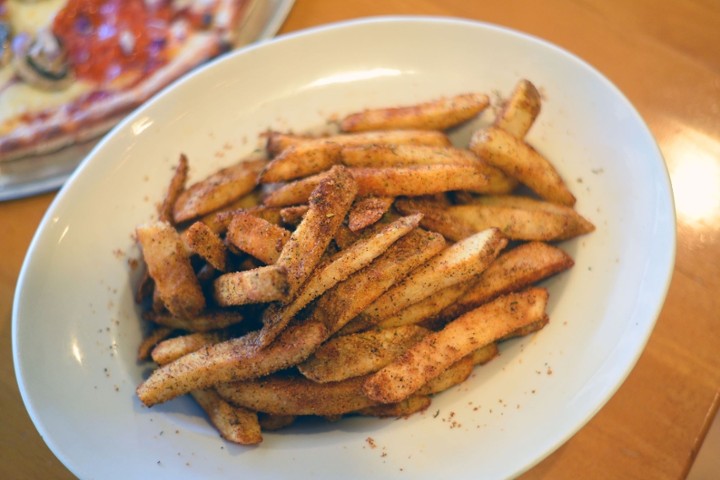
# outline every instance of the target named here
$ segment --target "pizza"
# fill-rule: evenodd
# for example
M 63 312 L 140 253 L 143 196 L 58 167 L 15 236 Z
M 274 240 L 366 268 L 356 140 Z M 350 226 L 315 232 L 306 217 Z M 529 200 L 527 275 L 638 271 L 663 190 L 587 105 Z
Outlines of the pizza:
M 250 12 L 252 0 L 0 0 L 0 162 L 50 152 L 78 142 L 89 140 L 106 132 L 130 111 L 189 70 L 231 48 L 236 34 Z

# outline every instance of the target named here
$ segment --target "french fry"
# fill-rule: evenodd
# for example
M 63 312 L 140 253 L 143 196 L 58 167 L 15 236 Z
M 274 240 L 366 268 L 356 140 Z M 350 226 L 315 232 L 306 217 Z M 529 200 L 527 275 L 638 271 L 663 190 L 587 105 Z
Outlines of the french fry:
M 477 165 L 465 165 L 431 164 L 392 168 L 350 168 L 351 172 L 358 185 L 358 194 L 363 197 L 368 195 L 390 197 L 431 195 L 456 190 L 467 190 L 479 193 L 507 193 L 515 187 L 516 182 L 504 175 L 492 177 L 479 169 Z
M 200 349 L 200 348 L 218 343 L 227 339 L 227 333 L 223 330 L 208 332 L 197 332 L 166 339 L 156 344 L 151 352 L 151 359 L 160 366 L 171 362 L 187 354 Z
M 548 160 L 528 144 L 509 133 L 499 128 L 493 126 L 479 130 L 473 134 L 469 147 L 477 155 L 527 186 L 542 198 L 548 201 L 568 206 L 573 206 L 576 200 L 555 168 Z
M 289 225 L 296 226 L 302 221 L 302 219 L 309 209 L 309 205 L 295 205 L 297 206 L 292 206 L 281 208 L 280 212 L 280 216 L 283 224 Z
M 390 328 L 407 325 L 419 324 L 433 319 L 442 311 L 464 297 L 466 293 L 472 286 L 477 276 L 469 280 L 452 285 L 444 288 L 415 303 L 410 305 L 391 315 L 381 320 L 378 324 L 378 328 Z
M 298 292 L 297 296 L 288 304 L 280 307 L 274 306 L 269 307 L 264 313 L 263 320 L 264 325 L 258 336 L 258 345 L 266 345 L 275 338 L 280 331 L 289 323 L 292 318 L 312 301 L 325 292 L 363 268 L 367 267 L 370 263 L 385 252 L 391 245 L 418 225 L 420 217 L 416 215 L 402 218 L 389 225 L 373 236 L 362 239 L 346 249 L 339 252 L 322 264 L 318 266 Z
M 263 205 L 270 207 L 284 207 L 307 204 L 311 194 L 323 179 L 327 177 L 329 172 L 326 171 L 281 185 L 280 187 L 268 193 L 263 199 Z
M 369 109 L 346 116 L 340 123 L 341 130 L 347 132 L 355 132 L 375 130 L 404 129 L 444 130 L 464 122 L 476 116 L 489 105 L 489 100 L 486 94 L 468 93 L 434 100 L 413 105 L 387 108 Z
M 147 407 L 167 401 L 194 390 L 210 388 L 221 383 L 261 377 L 297 364 L 306 359 L 328 337 L 328 330 L 321 322 L 307 321 L 300 324 L 288 327 L 276 340 L 263 350 L 255 347 L 254 333 L 208 346 L 200 348 L 156 369 L 136 390 L 137 396 Z
M 232 166 L 224 168 L 204 179 L 190 186 L 179 195 L 173 207 L 173 218 L 176 223 L 181 223 L 201 216 L 223 207 L 251 192 L 255 187 L 258 175 L 267 161 L 263 160 L 254 160 L 250 161 L 242 161 Z
M 540 94 L 534 85 L 528 80 L 522 78 L 517 84 L 510 98 L 505 104 L 499 114 L 494 123 L 495 126 L 507 132 L 516 138 L 523 139 L 532 126 L 541 109 L 541 99 Z
M 355 232 L 364 228 L 380 220 L 385 213 L 389 210 L 393 203 L 394 198 L 390 197 L 385 197 L 369 196 L 358 200 L 354 203 L 348 215 L 348 226 L 351 231 Z
M 393 362 L 369 377 L 363 386 L 363 392 L 371 399 L 381 403 L 396 403 L 413 394 L 429 381 L 439 375 L 451 365 L 475 350 L 497 340 L 516 329 L 542 318 L 545 314 L 545 309 L 548 295 L 545 289 L 533 288 L 523 292 L 510 294 L 469 312 L 451 322 L 440 331 L 428 335 Z
M 513 178 L 506 175 L 502 170 L 490 165 L 469 150 L 450 147 L 443 147 L 419 145 L 378 145 L 372 144 L 345 147 L 342 151 L 342 163 L 350 167 L 367 168 L 397 168 L 428 165 L 447 165 L 474 166 L 479 172 L 487 177 L 489 187 L 486 189 L 491 193 L 507 193 L 513 190 L 517 185 L 517 181 Z
M 178 164 L 175 169 L 163 201 L 158 209 L 158 220 L 170 223 L 173 223 L 173 209 L 177 199 L 185 188 L 188 175 L 188 160 L 185 154 L 181 154 Z
M 260 379 L 219 384 L 216 388 L 219 394 L 230 403 L 257 411 L 277 415 L 307 415 L 330 416 L 339 415 L 356 411 L 377 403 L 363 395 L 362 386 L 366 377 L 359 377 L 339 382 L 317 383 L 300 376 L 292 377 L 281 375 L 272 375 Z
M 270 183 L 286 181 L 309 176 L 326 170 L 339 163 L 342 146 L 336 143 L 320 139 L 321 140 L 310 140 L 294 144 L 284 149 L 268 163 L 260 174 L 258 179 L 259 183 Z
M 228 259 L 227 256 L 227 250 L 220 236 L 204 223 L 200 221 L 196 221 L 182 233 L 182 238 L 189 251 L 198 255 L 209 263 L 214 268 L 219 271 L 226 271 Z
M 255 190 L 250 193 L 245 195 L 225 206 L 208 214 L 202 216 L 199 220 L 206 224 L 210 229 L 219 235 L 224 234 L 234 214 L 238 211 L 246 211 L 274 223 L 279 223 L 273 219 L 279 217 L 278 209 L 274 209 L 266 207 L 260 207 L 260 197 L 257 191 Z
M 291 232 L 250 213 L 243 211 L 235 213 L 229 224 L 226 234 L 226 240 L 240 250 L 251 255 L 267 265 L 275 264 L 284 246 L 291 236 Z
M 558 233 L 551 238 L 553 240 L 565 240 L 589 233 L 595 230 L 595 226 L 572 208 L 550 202 L 537 200 L 529 197 L 517 195 L 512 196 L 508 195 L 486 195 L 475 199 L 474 204 L 490 207 L 500 207 L 515 208 L 521 210 L 542 212 L 548 215 L 547 222 L 553 225 L 560 225 L 554 228 Z M 553 230 L 549 226 L 547 230 Z
M 450 246 L 427 263 L 411 273 L 400 283 L 385 293 L 368 307 L 344 329 L 345 333 L 368 328 L 395 313 L 415 303 L 444 288 L 467 281 L 484 270 L 507 244 L 507 240 L 498 230 L 493 228 L 476 234 Z
M 498 355 L 499 355 L 499 349 L 497 343 L 493 342 L 475 350 L 469 356 L 474 366 L 486 364 Z M 548 322 L 548 317 L 545 315 L 541 321 Z M 532 325 L 539 322 L 534 322 L 528 325 Z M 527 328 L 525 327 L 520 327 L 520 329 Z
M 154 328 L 153 328 L 149 335 L 145 336 L 138 349 L 137 358 L 138 361 L 144 361 L 151 357 L 151 353 L 157 345 L 170 336 L 174 332 L 173 328 L 159 326 Z
M 403 129 L 401 130 L 386 130 L 339 134 L 322 137 L 311 137 L 285 134 L 278 132 L 271 132 L 268 136 L 266 149 L 270 157 L 274 157 L 290 146 L 309 141 L 318 141 L 334 143 L 342 146 L 376 144 L 392 144 L 396 145 L 403 144 L 446 146 L 452 145 L 445 133 L 435 130 L 423 130 Z
M 505 236 L 513 240 L 542 241 L 557 241 L 571 238 L 591 232 L 595 227 L 588 221 L 571 208 L 526 197 L 500 195 L 496 196 L 489 195 L 476 198 L 473 203 L 444 207 L 438 206 L 436 202 L 426 199 L 398 199 L 394 205 L 402 214 L 423 213 L 422 225 L 426 228 L 438 231 L 450 240 L 460 240 L 473 233 L 492 227 L 499 228 Z
M 524 288 L 550 276 L 568 269 L 573 266 L 574 262 L 570 256 L 559 248 L 540 242 L 532 242 L 515 247 L 503 253 L 480 275 L 471 288 L 466 291 L 464 296 L 455 303 L 445 308 L 438 316 L 441 321 L 448 321 L 501 295 Z
M 414 229 L 397 241 L 382 255 L 365 268 L 359 271 L 327 292 L 317 300 L 312 316 L 327 325 L 329 330 L 334 333 L 343 328 L 345 324 L 361 312 L 393 285 L 398 282 L 410 272 L 436 255 L 446 246 L 445 242 L 439 234 L 418 229 Z
M 462 358 L 451 365 L 437 376 L 431 379 L 424 385 L 418 389 L 414 395 L 431 395 L 442 392 L 465 381 L 471 374 L 475 365 L 473 362 L 473 355 L 472 353 Z
M 287 297 L 292 298 L 320 260 L 323 253 L 332 239 L 351 206 L 357 191 L 356 183 L 344 167 L 335 166 L 313 191 L 309 199 L 309 208 L 303 219 L 293 232 L 281 251 L 276 264 L 285 270 L 289 288 Z
M 339 381 L 372 373 L 387 365 L 407 349 L 428 334 L 429 330 L 413 325 L 394 328 L 368 331 L 334 338 L 325 343 L 309 358 L 298 366 L 298 370 L 307 378 L 316 382 L 322 383 Z
M 460 205 L 449 208 L 447 212 L 452 218 L 456 219 L 464 225 L 468 225 L 474 230 L 481 230 L 496 225 L 509 238 L 513 240 L 536 241 L 552 241 L 566 239 L 573 235 L 574 228 L 568 231 L 573 214 L 568 215 L 558 214 L 537 209 L 531 210 L 505 206 L 475 204 L 473 205 Z
M 215 426 L 222 438 L 231 442 L 243 445 L 254 445 L 262 442 L 262 435 L 256 412 L 244 408 L 232 406 L 221 397 L 213 390 L 195 390 L 190 393 L 194 399 L 206 413 L 211 423 Z
M 414 165 L 444 164 L 455 165 L 473 165 L 480 162 L 477 156 L 468 150 L 445 146 L 441 147 L 418 145 L 368 144 L 343 147 L 341 153 L 341 162 L 350 167 L 398 167 Z
M 430 406 L 431 400 L 429 396 L 423 395 L 413 395 L 397 403 L 391 404 L 382 404 L 370 406 L 353 413 L 361 415 L 383 418 L 399 418 L 406 417 L 425 410 Z
M 229 306 L 271 302 L 286 298 L 290 288 L 285 267 L 274 265 L 269 265 L 248 270 L 226 273 L 213 280 L 213 297 L 219 306 Z
M 136 228 L 136 237 L 142 249 L 143 257 L 155 285 L 155 291 L 164 306 L 175 316 L 188 318 L 198 314 L 204 309 L 206 304 L 204 295 L 192 267 L 186 250 L 180 236 L 173 226 L 166 222 L 154 221 L 142 225 Z
M 500 339 L 498 340 L 506 340 L 517 337 L 525 336 L 538 331 L 545 327 L 549 323 L 549 319 L 546 315 L 545 317 L 518 328 L 514 330 Z
M 421 226 L 429 230 L 435 231 L 441 234 L 447 239 L 451 241 L 459 241 L 472 235 L 480 231 L 461 219 L 453 217 L 447 210 L 448 205 L 442 205 L 430 198 L 423 197 L 421 198 L 400 198 L 395 201 L 394 206 L 399 212 L 406 215 L 413 214 L 422 214 Z
M 259 412 L 258 415 L 261 431 L 276 431 L 287 427 L 293 424 L 298 416 L 292 415 L 275 415 Z
M 194 332 L 206 332 L 227 327 L 242 322 L 245 317 L 240 313 L 226 308 L 221 310 L 207 310 L 197 315 L 185 318 L 163 313 L 145 312 L 143 316 L 145 319 L 166 327 Z

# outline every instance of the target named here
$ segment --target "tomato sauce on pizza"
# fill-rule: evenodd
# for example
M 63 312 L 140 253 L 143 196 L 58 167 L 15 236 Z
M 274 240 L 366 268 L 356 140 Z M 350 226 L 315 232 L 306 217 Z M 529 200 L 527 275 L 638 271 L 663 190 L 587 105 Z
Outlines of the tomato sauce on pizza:
M 57 13 L 52 26 L 52 31 L 67 50 L 70 62 L 75 66 L 75 74 L 80 78 L 84 78 L 101 83 L 115 78 L 124 72 L 147 73 L 167 62 L 166 44 L 173 13 L 169 2 L 158 2 L 150 7 L 142 0 L 70 0 L 64 9 Z

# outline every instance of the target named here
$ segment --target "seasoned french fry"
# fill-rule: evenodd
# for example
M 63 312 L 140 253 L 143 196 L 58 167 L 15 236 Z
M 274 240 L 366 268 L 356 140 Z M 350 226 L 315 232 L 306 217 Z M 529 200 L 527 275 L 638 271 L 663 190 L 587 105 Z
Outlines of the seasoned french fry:
M 545 289 L 533 288 L 523 292 L 510 294 L 471 311 L 451 322 L 440 331 L 428 335 L 393 362 L 369 377 L 363 386 L 363 391 L 369 398 L 382 403 L 392 403 L 401 401 L 414 393 L 430 380 L 438 376 L 451 365 L 475 350 L 488 344 L 519 328 L 544 317 L 548 294 Z
M 478 172 L 487 176 L 491 191 L 498 192 L 509 192 L 517 185 L 517 181 L 497 168 L 490 165 L 469 150 L 445 146 L 407 145 L 384 145 L 370 144 L 344 147 L 342 151 L 342 162 L 346 165 L 352 167 L 380 168 L 385 167 L 405 167 L 423 165 L 455 165 L 474 166 Z
M 210 264 L 214 268 L 219 271 L 227 271 L 227 250 L 220 236 L 204 223 L 199 221 L 193 223 L 190 227 L 183 232 L 182 238 L 189 251 L 200 256 Z
M 528 144 L 509 133 L 497 127 L 488 127 L 474 133 L 470 142 L 469 148 L 484 160 L 500 169 L 508 175 L 515 178 L 527 186 L 542 198 L 548 201 L 568 206 L 573 206 L 576 200 L 555 168 L 548 160 Z
M 469 280 L 452 285 L 433 293 L 424 299 L 412 304 L 389 316 L 381 320 L 378 324 L 378 328 L 390 328 L 405 325 L 419 324 L 433 319 L 442 311 L 464 297 L 467 291 L 472 287 L 477 276 Z
M 206 389 L 224 382 L 257 378 L 292 366 L 304 360 L 327 338 L 328 330 L 321 322 L 309 321 L 297 325 L 288 327 L 276 340 L 264 349 L 257 349 L 254 345 L 254 334 L 250 333 L 244 336 L 201 348 L 156 369 L 136 390 L 137 397 L 147 406 L 158 404 L 197 389 Z
M 469 204 L 441 207 L 431 200 L 423 199 L 400 199 L 395 202 L 396 209 L 405 214 L 414 213 L 423 213 L 422 225 L 426 228 L 438 231 L 450 240 L 459 240 L 473 233 L 492 227 L 498 228 L 509 238 L 513 240 L 558 241 L 567 239 L 593 231 L 595 227 L 570 207 L 564 206 L 523 197 L 502 195 L 496 196 L 489 195 L 480 197 Z
M 472 235 L 478 232 L 479 230 L 458 218 L 453 217 L 448 211 L 448 206 L 439 204 L 437 201 L 426 197 L 420 198 L 400 198 L 395 201 L 394 206 L 399 212 L 406 215 L 411 214 L 423 214 L 421 224 L 424 228 L 440 233 L 447 239 L 453 241 L 459 241 Z
M 595 231 L 595 226 L 572 208 L 550 202 L 537 200 L 529 197 L 516 195 L 512 196 L 508 195 L 486 195 L 475 199 L 474 203 L 478 205 L 482 205 L 490 207 L 502 207 L 515 208 L 520 210 L 544 212 L 548 215 L 548 222 L 552 224 L 560 224 L 563 228 L 557 227 L 558 234 L 551 239 L 554 240 L 564 240 Z M 559 220 L 552 221 L 555 217 Z M 547 230 L 552 230 L 549 226 Z
M 309 205 L 299 205 L 295 206 L 284 207 L 280 211 L 280 215 L 283 224 L 289 225 L 296 226 L 302 221 L 302 219 L 309 209 Z
M 266 345 L 275 338 L 280 331 L 289 323 L 292 318 L 313 300 L 340 282 L 345 280 L 356 272 L 366 267 L 375 259 L 386 251 L 391 245 L 418 225 L 420 216 L 410 216 L 401 218 L 386 227 L 373 236 L 359 240 L 351 246 L 339 252 L 322 264 L 317 267 L 300 290 L 295 298 L 287 305 L 280 307 L 271 306 L 264 312 L 263 319 L 264 325 L 258 336 L 258 345 Z
M 445 146 L 441 147 L 417 145 L 367 144 L 363 145 L 356 145 L 343 147 L 341 153 L 341 162 L 347 166 L 354 167 L 398 167 L 414 165 L 444 164 L 455 165 L 474 165 L 480 162 L 477 156 L 468 150 Z
M 549 322 L 549 318 L 546 316 L 536 321 L 532 322 L 517 329 L 504 336 L 499 340 L 505 340 L 517 337 L 525 336 L 538 331 L 545 327 Z
M 479 276 L 474 285 L 454 304 L 447 307 L 437 316 L 444 321 L 448 321 L 501 295 L 523 288 L 550 276 L 570 268 L 574 263 L 573 259 L 561 249 L 541 242 L 531 242 L 511 249 L 501 255 Z
M 240 250 L 251 255 L 267 265 L 275 264 L 284 246 L 291 236 L 291 232 L 250 213 L 244 211 L 234 214 L 226 233 L 226 240 Z
M 179 329 L 194 332 L 206 332 L 223 328 L 240 323 L 244 320 L 244 316 L 238 312 L 226 308 L 221 310 L 207 310 L 197 315 L 188 318 L 178 317 L 168 314 L 149 312 L 145 312 L 143 316 L 144 318 L 157 324 L 175 329 Z
M 429 380 L 426 384 L 419 388 L 414 395 L 430 395 L 439 393 L 463 382 L 469 377 L 474 368 L 473 357 L 472 353 L 457 361 L 450 366 L 437 376 Z
M 368 328 L 395 313 L 411 305 L 444 288 L 467 281 L 484 270 L 507 244 L 507 240 L 498 230 L 493 228 L 476 234 L 450 246 L 427 263 L 411 273 L 400 283 L 385 293 L 368 307 L 344 329 L 345 333 Z
M 362 387 L 365 377 L 359 377 L 339 382 L 317 383 L 300 376 L 294 377 L 273 375 L 255 380 L 219 384 L 216 388 L 219 394 L 232 404 L 275 415 L 307 415 L 334 416 L 356 411 L 377 403 L 362 394 Z
M 310 140 L 294 144 L 283 150 L 269 162 L 259 176 L 258 181 L 262 183 L 270 183 L 286 181 L 309 176 L 326 170 L 339 163 L 342 145 L 321 139 L 319 140 Z
M 479 169 L 477 165 L 462 165 L 432 164 L 393 168 L 350 168 L 351 172 L 358 184 L 358 194 L 362 196 L 372 195 L 390 197 L 431 195 L 456 190 L 467 190 L 479 193 L 507 193 L 515 187 L 516 182 L 504 175 L 492 177 Z
M 213 296 L 218 305 L 223 306 L 241 305 L 257 303 L 265 303 L 280 300 L 288 297 L 289 287 L 286 268 L 276 265 L 269 265 L 249 270 L 225 273 L 214 280 L 213 285 Z
M 190 393 L 194 399 L 206 413 L 211 423 L 215 426 L 222 438 L 229 441 L 243 445 L 254 445 L 262 442 L 262 435 L 256 412 L 240 407 L 232 406 L 212 390 L 195 390 Z
M 355 232 L 364 228 L 380 220 L 385 213 L 389 210 L 395 198 L 389 197 L 368 196 L 358 200 L 354 203 L 348 215 L 348 226 L 351 231 Z
M 151 357 L 151 353 L 157 345 L 170 336 L 174 332 L 174 328 L 165 327 L 159 326 L 161 327 L 155 327 L 143 340 L 138 348 L 137 359 L 139 361 L 144 361 Z
M 204 215 L 199 219 L 213 231 L 219 235 L 224 234 L 234 214 L 238 211 L 246 211 L 274 223 L 278 223 L 280 220 L 272 222 L 274 215 L 278 215 L 278 209 L 274 209 L 267 207 L 260 207 L 260 195 L 255 191 L 243 196 L 227 205 L 206 215 Z
M 166 339 L 156 344 L 151 352 L 151 357 L 153 361 L 159 365 L 164 365 L 194 351 L 198 350 L 203 347 L 208 346 L 227 340 L 227 333 L 223 330 L 208 332 L 197 332 Z
M 403 129 L 401 130 L 386 130 L 339 134 L 322 137 L 311 137 L 285 134 L 278 132 L 271 132 L 268 137 L 266 150 L 270 156 L 275 156 L 290 146 L 309 141 L 319 141 L 335 143 L 342 146 L 376 144 L 392 144 L 396 145 L 403 144 L 447 146 L 452 145 L 446 134 L 437 130 L 423 130 Z
M 389 418 L 393 417 L 397 418 L 406 417 L 425 410 L 430 406 L 431 400 L 429 396 L 423 395 L 413 395 L 400 402 L 392 404 L 382 404 L 370 406 L 353 413 L 366 416 L 370 416 L 382 418 Z
M 284 207 L 307 204 L 311 194 L 323 179 L 327 177 L 329 172 L 324 172 L 314 175 L 290 182 L 284 184 L 278 188 L 268 193 L 263 199 L 263 205 L 270 207 Z
M 429 260 L 445 247 L 445 242 L 439 234 L 418 229 L 414 229 L 396 242 L 382 255 L 365 268 L 357 272 L 345 281 L 338 284 L 318 299 L 312 316 L 327 325 L 331 332 L 335 332 L 344 327 L 346 323 L 362 311 L 393 285 L 405 277 L 408 273 Z
M 469 357 L 470 357 L 474 366 L 481 365 L 488 363 L 499 354 L 497 343 L 493 342 L 475 350 Z M 545 315 L 541 321 L 548 322 L 548 317 Z M 528 325 L 532 325 L 538 322 L 534 322 Z M 520 327 L 520 329 L 527 328 L 525 327 Z
M 350 208 L 357 192 L 357 185 L 345 167 L 335 166 L 313 191 L 309 199 L 309 209 L 282 249 L 276 263 L 280 267 L 285 269 L 288 283 L 288 297 L 292 298 L 320 260 L 321 257 Z
M 175 316 L 187 318 L 198 314 L 204 309 L 206 304 L 204 295 L 192 267 L 184 245 L 178 232 L 167 222 L 154 221 L 137 227 L 136 234 L 139 243 L 150 275 L 155 282 L 155 291 L 164 306 Z
M 516 138 L 523 139 L 530 129 L 541 110 L 541 98 L 539 93 L 535 86 L 528 80 L 522 79 L 517 84 L 509 100 L 506 102 L 494 123 L 495 126 L 507 132 Z
M 298 366 L 298 370 L 307 378 L 316 382 L 322 383 L 339 381 L 372 373 L 387 365 L 407 349 L 428 334 L 429 330 L 413 325 L 394 328 L 368 331 L 334 338 L 325 343 L 309 358 Z
M 340 123 L 341 130 L 348 132 L 395 129 L 413 129 L 444 130 L 464 122 L 476 116 L 488 106 L 489 102 L 487 94 L 469 93 L 434 100 L 413 105 L 388 108 L 368 109 L 346 116 Z
M 496 225 L 509 238 L 514 240 L 543 241 L 549 241 L 560 240 L 572 237 L 578 231 L 573 224 L 573 219 L 576 215 L 570 211 L 565 214 L 545 211 L 538 209 L 531 210 L 505 206 L 475 204 L 473 205 L 458 205 L 447 209 L 447 213 L 464 225 L 468 225 L 474 230 L 481 230 Z
M 258 175 L 266 163 L 264 160 L 254 160 L 250 161 L 242 161 L 232 166 L 225 168 L 190 186 L 179 195 L 173 209 L 173 217 L 175 222 L 180 223 L 193 219 L 219 209 L 244 196 L 251 192 L 255 187 Z
M 174 173 L 163 201 L 158 209 L 158 220 L 170 223 L 173 223 L 173 208 L 178 198 L 184 189 L 187 181 L 188 173 L 188 161 L 186 155 L 181 154 L 178 164 L 175 169 Z
M 297 417 L 294 415 L 276 415 L 259 412 L 258 415 L 258 419 L 261 427 L 261 431 L 273 431 L 288 427 L 294 423 Z

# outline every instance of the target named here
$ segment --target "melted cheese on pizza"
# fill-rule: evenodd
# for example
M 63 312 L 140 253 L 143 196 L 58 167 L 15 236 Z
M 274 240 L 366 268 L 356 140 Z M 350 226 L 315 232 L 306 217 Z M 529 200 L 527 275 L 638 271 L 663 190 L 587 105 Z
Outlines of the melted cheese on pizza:
M 21 32 L 34 33 L 42 29 L 47 27 L 51 24 L 56 13 L 65 6 L 68 0 L 47 0 L 36 2 L 31 2 L 15 0 L 8 0 L 6 4 L 9 19 L 13 30 L 16 34 Z

